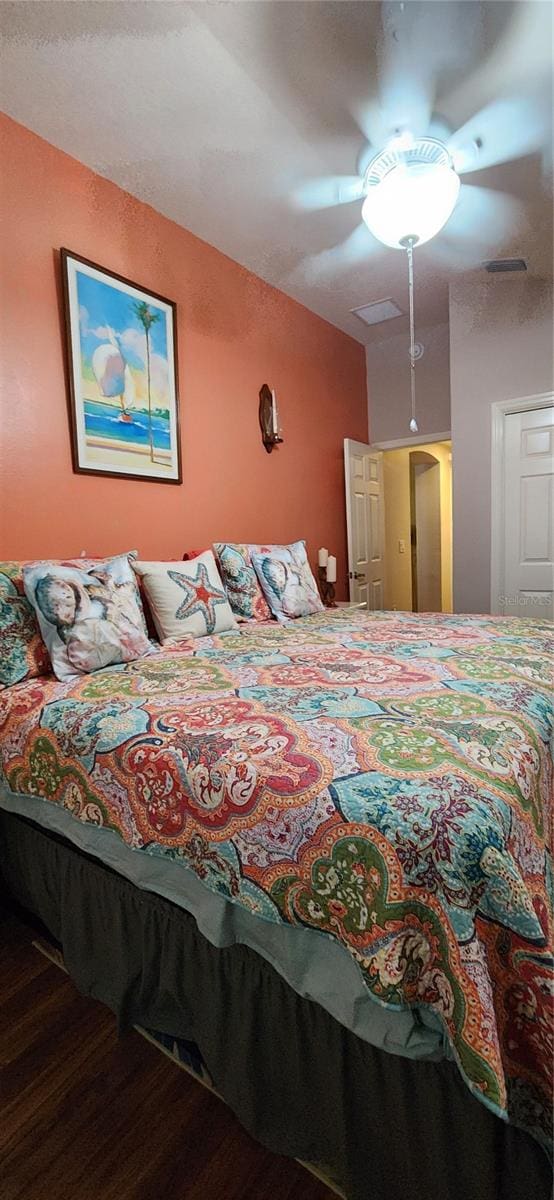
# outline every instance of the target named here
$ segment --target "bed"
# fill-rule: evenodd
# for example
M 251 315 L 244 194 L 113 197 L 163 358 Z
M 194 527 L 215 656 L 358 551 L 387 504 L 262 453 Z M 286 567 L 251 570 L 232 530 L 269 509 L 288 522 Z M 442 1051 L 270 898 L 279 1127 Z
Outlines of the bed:
M 121 1021 L 137 1020 L 168 1035 L 195 1036 L 219 1089 L 248 1127 L 275 1149 L 322 1163 L 355 1200 L 371 1196 L 368 1160 L 358 1149 L 366 1128 L 373 1129 L 372 1170 L 391 1196 L 426 1196 L 441 1153 L 451 1164 L 440 1195 L 524 1196 L 532 1174 L 538 1195 L 547 1196 L 552 1084 L 552 922 L 549 888 L 552 782 L 551 629 L 545 622 L 491 617 L 378 613 L 339 608 L 283 625 L 272 622 L 165 647 L 151 657 L 62 683 L 45 676 L 7 688 L 0 695 L 1 804 L 6 883 L 60 937 L 79 986 L 111 1004 Z M 237 1029 L 242 995 L 259 1022 L 260 988 L 269 1024 L 251 1041 L 248 1088 L 235 1059 L 227 1071 L 220 1029 Z M 288 1037 L 279 1041 L 279 1060 L 294 1088 L 260 1088 L 260 1075 L 272 1075 L 270 1028 L 286 1009 Z M 143 934 L 152 921 L 165 931 L 167 986 L 160 990 L 160 937 Z M 414 1179 L 414 1160 L 435 1155 L 434 1172 Z M 338 1134 L 334 1139 L 323 1093 L 333 1097 Z M 355 1117 L 343 1099 L 347 1088 L 358 1098 Z M 189 991 L 174 1003 L 185 977 Z

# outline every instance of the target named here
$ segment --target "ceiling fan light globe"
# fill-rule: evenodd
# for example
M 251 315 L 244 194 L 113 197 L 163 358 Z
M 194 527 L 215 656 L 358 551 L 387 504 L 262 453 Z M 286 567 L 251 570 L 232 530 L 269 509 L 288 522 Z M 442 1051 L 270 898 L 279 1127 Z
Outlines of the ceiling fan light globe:
M 420 246 L 438 234 L 447 222 L 453 211 L 459 195 L 460 181 L 447 152 L 442 145 L 443 161 L 417 161 L 417 142 L 407 154 L 395 154 L 397 161 L 390 162 L 392 152 L 386 151 L 369 165 L 366 177 L 367 192 L 362 208 L 362 217 L 370 232 L 382 243 L 393 248 L 404 248 L 408 238 Z M 385 166 L 380 169 L 381 157 Z

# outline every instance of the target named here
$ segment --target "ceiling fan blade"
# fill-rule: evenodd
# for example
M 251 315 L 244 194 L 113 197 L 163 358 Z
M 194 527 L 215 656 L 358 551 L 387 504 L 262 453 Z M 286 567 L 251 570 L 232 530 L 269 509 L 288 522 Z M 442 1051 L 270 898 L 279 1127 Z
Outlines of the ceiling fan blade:
M 387 0 L 381 6 L 382 31 L 378 48 L 379 74 L 379 101 L 368 104 L 367 109 L 355 114 L 364 134 L 374 146 L 381 147 L 398 131 L 409 130 L 416 138 L 429 133 L 438 90 L 443 75 L 464 74 L 476 56 L 481 26 L 480 4 L 469 5 L 451 0 L 447 3 L 424 2 L 410 3 Z
M 522 221 L 525 211 L 524 206 L 516 197 L 504 192 L 467 183 L 463 183 L 461 188 L 459 201 L 445 229 L 449 236 L 469 240 L 486 242 L 493 236 L 504 237 L 512 232 Z
M 361 200 L 363 196 L 363 180 L 358 176 L 337 176 L 310 180 L 298 187 L 292 194 L 292 199 L 295 206 L 301 209 L 313 211 L 321 209 L 325 209 Z
M 426 131 L 433 107 L 435 91 L 435 64 L 429 60 L 429 43 L 426 37 L 425 6 L 418 5 L 418 14 L 414 12 L 414 6 L 395 3 L 384 3 L 382 7 L 382 19 L 383 33 L 380 49 L 380 105 L 382 126 L 379 139 L 372 138 L 373 143 L 378 145 L 389 139 L 395 131 L 409 129 L 414 136 L 419 136 Z
M 453 157 L 455 168 L 459 174 L 468 173 L 512 160 L 548 148 L 552 138 L 552 111 L 547 89 L 537 89 L 534 94 L 505 97 L 495 100 L 476 114 L 451 136 L 447 145 Z
M 525 212 L 523 204 L 514 197 L 503 192 L 464 183 L 461 188 L 458 203 L 444 230 L 425 247 L 427 254 L 452 266 L 468 268 L 478 265 L 487 257 L 492 257 L 507 240 L 513 238 L 516 233 L 523 230 L 525 223 Z
M 334 274 L 366 260 L 385 250 L 371 234 L 364 223 L 360 222 L 350 234 L 343 241 L 316 254 L 308 256 L 303 260 L 303 271 L 313 280 Z
M 550 4 L 522 0 L 511 7 L 493 4 L 488 6 L 486 16 L 493 19 L 506 8 L 510 15 L 501 35 L 494 40 L 489 54 L 483 59 L 476 70 L 466 73 L 457 86 L 450 89 L 448 95 L 440 98 L 440 110 L 455 129 L 459 125 L 461 116 L 466 117 L 471 112 L 494 109 L 496 97 L 517 97 L 532 96 L 543 88 L 546 104 L 552 104 L 552 10 Z M 481 8 L 476 4 L 465 8 Z

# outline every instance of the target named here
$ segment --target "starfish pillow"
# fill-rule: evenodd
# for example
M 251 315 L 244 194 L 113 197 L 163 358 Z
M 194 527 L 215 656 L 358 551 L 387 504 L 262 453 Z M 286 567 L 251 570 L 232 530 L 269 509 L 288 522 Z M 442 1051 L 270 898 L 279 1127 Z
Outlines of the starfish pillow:
M 206 551 L 197 557 L 185 562 L 133 562 L 133 568 L 142 579 L 160 641 L 164 642 L 187 637 L 200 637 L 236 628 L 236 622 L 230 607 L 212 551 Z

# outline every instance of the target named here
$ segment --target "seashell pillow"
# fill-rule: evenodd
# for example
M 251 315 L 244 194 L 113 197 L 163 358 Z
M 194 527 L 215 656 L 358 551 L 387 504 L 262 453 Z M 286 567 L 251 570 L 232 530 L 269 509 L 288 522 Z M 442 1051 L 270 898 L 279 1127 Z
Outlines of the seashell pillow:
M 51 673 L 52 667 L 47 647 L 43 640 L 35 612 L 25 594 L 23 582 L 23 569 L 37 564 L 37 560 L 0 562 L 0 687 L 7 686 Z M 74 559 L 52 560 L 57 565 L 77 567 L 81 570 L 89 570 L 105 561 L 102 557 L 82 556 Z M 138 587 L 136 580 L 138 605 L 143 612 Z M 130 551 L 128 557 L 136 557 L 137 551 Z
M 75 559 L 74 564 L 45 561 L 26 565 L 23 570 L 23 584 L 26 596 L 35 613 L 56 677 L 62 680 L 93 672 L 110 665 L 131 661 L 151 653 L 153 649 L 146 634 L 144 616 L 129 555 L 125 554 L 91 564 Z
M 252 562 L 265 596 L 273 614 L 278 619 L 306 616 L 324 609 L 316 583 L 308 561 L 305 542 L 299 541 L 288 546 L 280 547 L 276 546 L 260 552 L 251 553 Z

